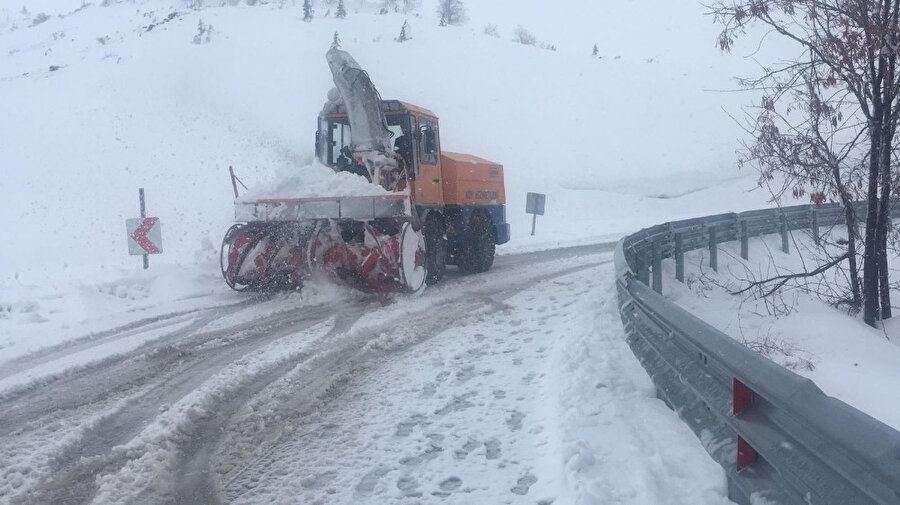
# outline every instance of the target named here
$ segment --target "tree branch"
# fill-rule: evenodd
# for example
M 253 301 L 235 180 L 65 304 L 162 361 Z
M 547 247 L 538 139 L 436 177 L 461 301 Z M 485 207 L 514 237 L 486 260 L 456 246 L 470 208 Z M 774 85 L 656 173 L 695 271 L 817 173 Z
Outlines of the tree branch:
M 787 283 L 790 279 L 805 278 L 815 276 L 820 274 L 835 266 L 845 260 L 849 258 L 849 252 L 844 254 L 810 272 L 805 272 L 781 275 L 763 280 L 751 282 L 748 286 L 740 290 L 734 292 L 730 292 L 731 296 L 741 294 L 759 286 L 772 282 L 778 281 L 773 287 L 761 296 L 766 297 L 771 295 Z

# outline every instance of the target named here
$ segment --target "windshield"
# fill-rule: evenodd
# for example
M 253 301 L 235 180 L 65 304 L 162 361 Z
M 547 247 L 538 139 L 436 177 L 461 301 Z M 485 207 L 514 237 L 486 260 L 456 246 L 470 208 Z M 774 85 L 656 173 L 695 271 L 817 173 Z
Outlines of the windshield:
M 320 119 L 318 146 L 318 156 L 321 162 L 330 166 L 337 166 L 344 146 L 349 149 L 351 142 L 351 129 L 348 117 L 329 117 Z M 413 147 L 414 143 L 412 136 L 407 133 L 411 131 L 411 116 L 407 114 L 394 114 L 386 116 L 388 127 L 391 133 L 391 149 L 402 156 L 408 167 L 414 167 L 415 156 Z

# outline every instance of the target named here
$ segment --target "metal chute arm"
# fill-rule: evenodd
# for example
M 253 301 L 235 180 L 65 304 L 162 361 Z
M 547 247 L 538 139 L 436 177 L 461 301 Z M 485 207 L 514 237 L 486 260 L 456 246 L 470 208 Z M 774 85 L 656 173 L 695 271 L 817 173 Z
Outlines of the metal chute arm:
M 374 152 L 385 154 L 391 152 L 390 139 L 391 135 L 381 104 L 381 97 L 367 74 L 349 53 L 333 47 L 327 52 L 326 57 L 337 89 L 346 108 L 352 133 L 351 151 L 355 153 Z

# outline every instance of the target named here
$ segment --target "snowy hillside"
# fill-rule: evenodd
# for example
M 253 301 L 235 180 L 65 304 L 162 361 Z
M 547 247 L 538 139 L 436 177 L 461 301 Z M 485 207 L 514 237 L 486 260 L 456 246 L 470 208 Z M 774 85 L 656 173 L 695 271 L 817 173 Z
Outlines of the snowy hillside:
M 513 242 L 500 252 L 615 237 L 658 220 L 762 205 L 766 196 L 741 192 L 753 186 L 752 176 L 736 172 L 733 156 L 740 130 L 725 113 L 751 98 L 744 94 L 708 91 L 735 87 L 731 78 L 749 65 L 745 59 L 721 55 L 714 46 L 715 27 L 694 2 L 558 2 L 548 14 L 539 2 L 467 2 L 469 22 L 461 27 L 438 27 L 433 0 L 425 1 L 416 12 L 378 15 L 376 3 L 350 3 L 346 20 L 324 17 L 330 6 L 319 2 L 313 22 L 302 22 L 299 1 L 190 10 L 185 2 L 136 1 L 106 2 L 4 0 L 0 5 L 0 151 L 4 167 L 0 181 L 0 229 L 13 240 L 2 252 L 2 281 L 7 285 L 40 283 L 44 278 L 114 279 L 141 263 L 126 255 L 123 219 L 137 216 L 137 187 L 146 187 L 149 214 L 162 218 L 164 255 L 153 258 L 153 263 L 192 265 L 213 255 L 233 217 L 228 165 L 248 183 L 274 179 L 308 163 L 312 156 L 315 118 L 332 83 L 323 55 L 337 30 L 345 47 L 366 67 L 382 93 L 430 108 L 441 117 L 443 147 L 496 160 L 505 164 Z M 548 193 L 548 215 L 538 220 L 538 237 L 529 237 L 530 217 L 524 214 L 524 192 Z M 523 26 L 557 52 L 511 42 L 516 26 Z M 200 20 L 214 27 L 208 44 L 192 44 Z M 402 44 L 394 41 L 404 20 L 410 23 L 412 40 Z M 487 24 L 497 24 L 498 38 L 482 33 Z M 602 58 L 590 57 L 595 42 Z

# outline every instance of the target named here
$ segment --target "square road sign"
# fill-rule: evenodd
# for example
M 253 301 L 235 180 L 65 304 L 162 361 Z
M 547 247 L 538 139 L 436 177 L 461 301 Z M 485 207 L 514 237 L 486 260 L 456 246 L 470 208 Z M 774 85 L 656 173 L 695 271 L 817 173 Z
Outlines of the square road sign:
M 539 215 L 544 215 L 546 198 L 546 194 L 534 193 L 528 192 L 526 200 L 526 213 L 529 213 Z

